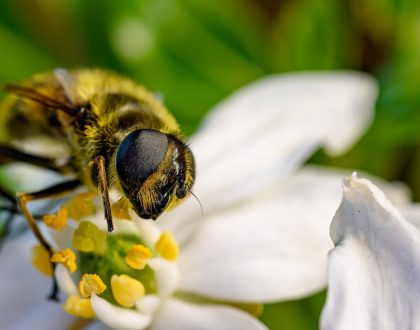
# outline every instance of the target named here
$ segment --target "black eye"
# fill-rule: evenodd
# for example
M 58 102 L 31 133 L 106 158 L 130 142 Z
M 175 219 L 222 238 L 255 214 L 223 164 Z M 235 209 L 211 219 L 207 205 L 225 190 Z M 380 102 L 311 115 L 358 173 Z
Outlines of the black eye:
M 139 189 L 139 185 L 147 179 L 157 168 L 164 158 L 167 150 L 168 144 L 167 135 L 154 130 L 144 129 L 146 130 L 137 130 L 126 136 L 118 148 L 115 160 L 117 172 L 122 185 L 127 190 L 131 192 L 135 189 Z

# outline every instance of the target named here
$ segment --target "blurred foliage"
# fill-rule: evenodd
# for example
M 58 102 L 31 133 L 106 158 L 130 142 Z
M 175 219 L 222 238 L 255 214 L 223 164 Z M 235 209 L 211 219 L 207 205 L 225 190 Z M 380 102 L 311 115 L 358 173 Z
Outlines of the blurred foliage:
M 270 73 L 300 70 L 355 69 L 367 71 L 376 76 L 380 83 L 381 93 L 377 106 L 377 119 L 366 135 L 349 153 L 333 160 L 320 151 L 310 160 L 317 163 L 362 169 L 389 179 L 402 180 L 409 184 L 416 199 L 420 201 L 420 110 L 420 64 L 418 60 L 420 51 L 420 2 L 413 0 L 239 0 L 223 1 L 199 0 L 131 0 L 122 1 L 100 0 L 5 0 L 0 2 L 0 40 L 2 47 L 0 54 L 0 83 L 14 81 L 57 67 L 99 66 L 125 73 L 165 96 L 165 101 L 188 133 L 192 133 L 205 113 L 215 104 L 241 85 Z M 324 293 L 305 300 L 266 306 L 262 320 L 273 329 L 316 329 Z

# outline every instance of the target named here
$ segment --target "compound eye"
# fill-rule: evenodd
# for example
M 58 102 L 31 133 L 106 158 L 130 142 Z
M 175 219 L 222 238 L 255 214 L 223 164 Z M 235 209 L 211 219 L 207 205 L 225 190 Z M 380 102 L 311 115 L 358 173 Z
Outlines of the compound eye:
M 145 129 L 143 130 L 137 130 L 132 132 L 126 136 L 118 148 L 115 159 L 116 169 L 121 183 L 125 189 L 129 191 L 138 190 L 141 183 L 145 181 L 158 167 L 164 158 L 166 154 L 168 143 L 167 135 L 154 130 Z

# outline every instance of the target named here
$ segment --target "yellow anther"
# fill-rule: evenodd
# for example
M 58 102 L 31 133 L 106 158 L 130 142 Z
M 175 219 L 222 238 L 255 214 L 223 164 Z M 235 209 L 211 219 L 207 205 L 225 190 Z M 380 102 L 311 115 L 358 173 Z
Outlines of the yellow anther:
M 70 199 L 64 204 L 68 210 L 70 218 L 74 219 L 79 221 L 80 220 L 87 216 L 92 215 L 96 213 L 96 207 L 93 202 L 93 200 L 97 194 L 93 192 L 84 192 L 86 193 L 81 193 L 74 196 Z
M 145 295 L 145 288 L 141 282 L 127 275 L 123 274 L 121 275 L 113 275 L 111 278 L 111 289 L 114 297 L 118 304 L 124 307 L 130 308 L 134 306 L 135 302 L 141 298 Z
M 94 250 L 95 246 L 93 239 L 91 238 L 81 236 L 77 236 L 75 235 L 73 239 L 73 245 L 76 249 L 77 250 L 83 252 L 91 252 Z
M 67 300 L 63 306 L 64 311 L 70 314 L 71 315 L 78 317 L 87 318 L 93 318 L 95 317 L 95 313 L 92 307 L 90 299 L 85 298 L 81 298 L 75 295 L 71 295 Z
M 146 265 L 148 260 L 152 257 L 152 253 L 148 248 L 143 245 L 138 244 L 140 245 L 133 245 L 129 250 L 126 256 L 125 257 L 125 261 L 130 267 L 134 269 L 139 270 L 143 269 Z
M 74 253 L 71 249 L 67 248 L 59 252 L 54 253 L 51 258 L 51 262 L 56 263 L 61 263 L 66 266 L 71 273 L 75 271 L 77 267 L 76 262 L 76 257 Z
M 52 276 L 53 274 L 53 269 L 50 260 L 49 254 L 47 250 L 42 246 L 41 245 L 37 245 L 32 248 L 32 263 L 33 265 L 38 271 L 47 276 Z
M 81 279 L 79 283 L 79 291 L 82 297 L 86 298 L 90 297 L 92 293 L 94 293 L 98 295 L 105 291 L 107 287 L 99 276 L 95 274 L 84 274 Z
M 179 248 L 177 243 L 173 237 L 169 232 L 163 232 L 155 246 L 156 251 L 165 259 L 172 261 L 176 260 L 178 256 L 179 252 Z
M 94 252 L 98 254 L 103 254 L 106 249 L 106 232 L 99 229 L 96 225 L 92 223 L 87 221 L 82 221 L 79 225 L 75 231 L 73 237 L 73 245 L 76 250 L 83 252 Z
M 67 223 L 68 213 L 68 211 L 66 207 L 61 207 L 59 211 L 57 213 L 53 214 L 48 214 L 43 216 L 43 222 L 48 226 L 54 229 L 59 230 L 65 227 Z
M 127 205 L 122 201 L 118 201 L 120 202 L 114 203 L 111 207 L 111 211 L 113 216 L 119 219 L 129 220 L 133 220 L 132 219 L 128 211 Z

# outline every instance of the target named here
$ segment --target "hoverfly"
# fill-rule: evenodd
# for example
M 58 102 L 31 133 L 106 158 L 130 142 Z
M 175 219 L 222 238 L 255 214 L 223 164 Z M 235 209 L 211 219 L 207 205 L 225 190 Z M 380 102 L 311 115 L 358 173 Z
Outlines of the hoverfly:
M 97 69 L 64 70 L 58 69 L 52 73 L 39 75 L 19 84 L 8 85 L 5 90 L 12 94 L 7 97 L 2 106 L 2 128 L 6 138 L 0 146 L 0 164 L 20 161 L 58 172 L 71 178 L 45 189 L 31 193 L 18 193 L 17 200 L 20 208 L 35 235 L 42 245 L 52 254 L 51 249 L 39 230 L 35 220 L 27 206 L 29 201 L 60 196 L 71 192 L 83 185 L 100 193 L 104 207 L 104 216 L 107 222 L 108 232 L 113 230 L 111 207 L 109 192 L 113 190 L 119 198 L 118 202 L 135 211 L 143 219 L 155 219 L 164 211 L 173 207 L 188 195 L 192 187 L 195 176 L 194 158 L 177 123 L 173 117 L 157 98 L 143 87 L 126 78 L 113 73 Z M 12 141 L 31 141 L 41 137 L 60 147 L 63 152 L 55 156 L 35 155 L 15 146 Z M 0 188 L 0 193 L 11 199 L 4 190 Z

